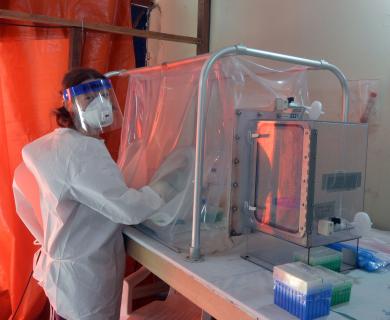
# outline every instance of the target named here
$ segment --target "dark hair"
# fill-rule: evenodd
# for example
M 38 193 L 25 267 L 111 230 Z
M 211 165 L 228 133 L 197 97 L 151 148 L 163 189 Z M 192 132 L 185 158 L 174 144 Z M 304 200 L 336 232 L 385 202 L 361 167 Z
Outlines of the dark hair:
M 106 77 L 102 74 L 96 70 L 91 68 L 75 68 L 70 71 L 64 75 L 62 82 L 62 86 L 61 95 L 63 94 L 63 91 L 70 87 L 80 84 L 86 80 L 93 79 L 106 79 Z M 74 128 L 73 121 L 71 115 L 64 105 L 60 107 L 55 109 L 54 112 L 58 126 L 63 127 L 67 127 Z

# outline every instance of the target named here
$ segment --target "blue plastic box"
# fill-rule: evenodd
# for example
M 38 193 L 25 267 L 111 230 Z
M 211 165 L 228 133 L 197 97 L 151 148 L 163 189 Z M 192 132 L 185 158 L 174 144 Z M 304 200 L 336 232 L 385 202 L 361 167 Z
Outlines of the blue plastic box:
M 332 294 L 332 289 L 331 284 L 320 277 L 313 272 L 312 267 L 299 262 L 274 267 L 274 303 L 288 312 L 302 320 L 309 320 L 328 315 L 330 311 L 331 298 Z
M 297 291 L 290 288 L 279 281 L 275 280 L 274 295 L 274 303 L 287 311 L 302 320 L 309 320 L 328 315 L 330 311 L 330 300 L 332 291 L 330 287 L 328 289 L 312 294 L 302 294 Z

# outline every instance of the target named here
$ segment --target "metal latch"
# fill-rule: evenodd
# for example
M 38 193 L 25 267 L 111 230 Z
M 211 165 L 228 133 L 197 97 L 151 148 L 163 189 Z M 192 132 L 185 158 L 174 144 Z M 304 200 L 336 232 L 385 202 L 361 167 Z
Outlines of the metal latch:
M 270 136 L 270 134 L 262 134 L 249 132 L 249 136 L 250 140 L 253 139 L 265 138 L 269 138 Z

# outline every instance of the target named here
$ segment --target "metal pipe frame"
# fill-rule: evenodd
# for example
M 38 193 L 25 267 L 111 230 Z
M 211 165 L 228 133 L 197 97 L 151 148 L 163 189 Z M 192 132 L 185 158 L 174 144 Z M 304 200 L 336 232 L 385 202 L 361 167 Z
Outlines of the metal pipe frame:
M 349 105 L 349 89 L 347 79 L 338 67 L 329 63 L 324 60 L 312 60 L 304 58 L 264 51 L 246 47 L 242 45 L 236 45 L 223 48 L 211 55 L 202 68 L 199 81 L 198 92 L 197 112 L 196 135 L 195 173 L 194 182 L 193 205 L 193 213 L 192 236 L 189 254 L 189 260 L 198 262 L 201 258 L 200 245 L 200 216 L 203 179 L 204 159 L 205 114 L 206 99 L 207 91 L 207 82 L 210 71 L 218 59 L 230 55 L 240 55 L 251 56 L 271 60 L 307 66 L 320 70 L 327 70 L 333 73 L 339 79 L 343 92 L 342 114 L 344 123 L 348 121 Z
M 113 71 L 106 72 L 104 75 L 105 77 L 110 78 L 116 76 L 121 76 L 125 74 L 128 70 L 124 69 L 121 70 Z

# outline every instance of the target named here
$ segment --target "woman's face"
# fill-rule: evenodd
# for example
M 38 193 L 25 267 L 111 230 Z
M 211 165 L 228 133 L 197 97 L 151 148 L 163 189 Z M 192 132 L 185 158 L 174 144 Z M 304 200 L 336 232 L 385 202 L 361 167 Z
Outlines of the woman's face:
M 96 97 L 101 96 L 99 97 L 109 98 L 109 94 L 108 90 L 103 90 L 101 91 L 95 92 L 91 91 L 85 94 L 81 94 L 77 96 L 77 109 L 82 109 L 80 110 L 85 111 L 87 107 Z M 89 79 L 84 81 L 80 84 L 83 84 L 91 82 L 98 80 L 99 79 Z
M 116 98 L 109 80 L 104 80 L 101 78 L 93 78 L 82 82 L 76 87 L 70 90 L 70 95 L 74 93 L 73 97 L 65 102 L 65 106 L 70 113 L 75 127 L 76 129 L 85 134 L 92 135 L 94 136 L 106 131 L 114 130 L 120 128 L 122 121 L 122 115 L 117 103 Z

